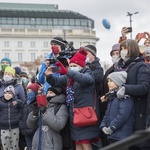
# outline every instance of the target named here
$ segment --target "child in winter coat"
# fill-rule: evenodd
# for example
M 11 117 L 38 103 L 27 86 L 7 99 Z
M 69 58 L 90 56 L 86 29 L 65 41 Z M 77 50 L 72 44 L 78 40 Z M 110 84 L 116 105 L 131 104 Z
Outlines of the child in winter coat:
M 42 132 L 40 135 L 40 124 L 39 126 L 38 121 L 40 118 L 40 114 L 38 110 L 38 107 L 29 114 L 27 119 L 27 123 L 28 127 L 33 128 L 38 127 L 33 138 L 32 146 L 32 150 L 37 150 L 40 146 L 41 148 L 41 150 L 62 150 L 63 147 L 62 138 L 60 134 L 61 129 L 63 129 L 68 119 L 68 111 L 67 107 L 65 103 L 65 96 L 66 95 L 62 94 L 62 89 L 57 87 L 52 87 L 48 88 L 46 96 L 47 102 L 47 107 L 46 105 L 45 109 L 39 110 L 42 111 Z M 56 113 L 56 107 L 59 105 L 61 105 L 59 109 Z
M 124 71 L 119 71 L 121 72 L 114 72 L 108 75 L 107 80 L 108 78 L 109 95 L 108 93 L 109 99 L 107 109 L 105 113 L 105 115 L 101 123 L 100 127 L 104 133 L 108 135 L 108 137 L 110 144 L 123 139 L 133 134 L 133 129 L 135 108 L 133 99 L 130 96 L 126 95 L 122 99 L 118 99 L 116 94 L 118 89 L 126 83 L 127 75 L 128 74 Z
M 9 86 L 5 88 L 4 93 L 4 98 L 3 96 L 0 100 L 0 120 L 1 134 L 1 138 L 2 142 L 3 150 L 13 149 L 14 150 L 18 150 L 19 148 L 18 143 L 19 145 L 19 121 L 22 116 L 19 116 L 22 114 L 23 104 L 24 102 L 20 100 L 15 98 L 15 91 L 13 86 L 9 85 Z

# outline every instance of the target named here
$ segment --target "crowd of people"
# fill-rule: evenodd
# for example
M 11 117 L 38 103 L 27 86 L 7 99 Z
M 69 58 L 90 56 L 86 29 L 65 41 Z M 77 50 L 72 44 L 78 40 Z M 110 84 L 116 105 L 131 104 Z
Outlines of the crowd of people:
M 119 40 L 119 42 L 113 45 L 110 54 L 113 65 L 104 72 L 104 70 L 100 63 L 100 60 L 97 56 L 97 48 L 93 45 L 87 45 L 75 50 L 70 50 L 70 53 L 65 53 L 67 42 L 60 37 L 55 37 L 50 41 L 52 53 L 51 51 L 44 59 L 34 82 L 29 78 L 28 74 L 19 67 L 13 67 L 10 58 L 4 58 L 1 60 L 0 83 L 0 121 L 1 137 L 0 142 L 2 150 L 89 150 L 98 150 L 103 147 L 124 139 L 132 135 L 136 131 L 148 128 L 150 124 L 150 68 L 149 64 L 150 60 L 150 35 L 148 32 L 144 32 L 144 36 L 137 33 L 135 40 L 127 39 L 128 30 L 125 26 L 121 31 L 122 35 Z M 81 123 L 76 125 L 74 115 L 77 107 L 80 111 L 79 115 L 87 116 L 90 114 L 90 110 L 91 106 L 95 112 L 97 117 L 96 124 Z M 145 141 L 128 147 L 128 150 L 149 150 L 150 146 L 149 141 Z M 138 43 L 143 37 L 144 39 L 145 50 L 141 53 Z M 87 111 L 83 112 L 81 110 L 88 107 Z M 80 117 L 78 121 L 82 121 Z

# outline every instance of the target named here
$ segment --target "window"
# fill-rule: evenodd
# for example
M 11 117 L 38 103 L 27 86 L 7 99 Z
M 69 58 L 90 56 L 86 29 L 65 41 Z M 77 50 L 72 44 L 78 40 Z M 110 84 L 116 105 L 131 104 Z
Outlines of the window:
M 22 42 L 20 41 L 18 41 L 18 47 L 23 47 L 22 44 Z
M 9 53 L 4 53 L 4 57 L 7 58 L 9 58 Z
M 32 41 L 31 43 L 31 47 L 35 47 L 35 42 Z
M 9 41 L 4 41 L 4 47 L 9 47 Z
M 22 62 L 22 53 L 18 53 L 18 62 Z
M 35 59 L 35 53 L 31 53 L 31 61 L 33 62 Z
M 44 45 L 43 45 L 46 49 L 48 46 L 48 42 L 44 42 Z

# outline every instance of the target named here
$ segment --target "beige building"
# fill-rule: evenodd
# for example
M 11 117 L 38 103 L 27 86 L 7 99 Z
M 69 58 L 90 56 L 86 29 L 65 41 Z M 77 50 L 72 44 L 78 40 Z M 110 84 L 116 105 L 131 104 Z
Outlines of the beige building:
M 1 50 L 0 55 L 0 59 L 7 57 L 11 59 L 13 66 L 19 66 L 20 63 L 25 61 L 29 62 L 34 60 L 38 56 L 44 56 L 50 52 L 50 42 L 53 37 L 58 36 L 62 37 L 68 41 L 73 41 L 75 49 L 88 44 L 92 44 L 96 45 L 96 43 L 99 39 L 96 37 L 96 33 L 94 30 L 94 21 L 91 19 L 79 13 L 68 10 L 59 10 L 58 5 L 42 4 L 26 4 L 20 3 L 22 4 L 16 3 L 0 3 L 0 46 Z

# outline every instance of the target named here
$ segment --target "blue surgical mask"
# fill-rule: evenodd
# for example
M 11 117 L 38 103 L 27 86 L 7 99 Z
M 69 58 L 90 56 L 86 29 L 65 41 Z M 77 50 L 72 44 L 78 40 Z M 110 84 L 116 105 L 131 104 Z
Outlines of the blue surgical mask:
M 33 92 L 27 92 L 27 104 L 28 104 L 32 103 L 35 99 L 36 98 L 36 94 Z
M 22 82 L 25 83 L 27 82 L 27 78 L 23 77 L 22 78 Z
M 79 67 L 70 67 L 71 70 L 76 71 L 80 71 Z

